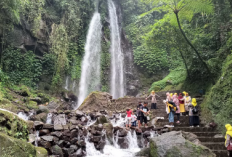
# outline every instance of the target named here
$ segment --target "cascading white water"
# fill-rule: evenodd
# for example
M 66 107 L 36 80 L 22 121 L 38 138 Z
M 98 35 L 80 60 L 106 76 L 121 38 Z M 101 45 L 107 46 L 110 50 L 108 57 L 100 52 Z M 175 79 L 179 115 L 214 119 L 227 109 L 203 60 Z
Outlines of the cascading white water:
M 87 39 L 85 47 L 85 54 L 82 63 L 81 77 L 79 87 L 78 105 L 74 108 L 76 109 L 79 107 L 90 92 L 98 90 L 100 83 L 100 62 L 101 42 L 101 34 L 102 36 L 101 30 L 102 28 L 100 14 L 96 11 L 94 14 L 92 19 L 90 25 L 88 32 Z
M 111 50 L 110 48 L 111 56 L 111 95 L 112 95 L 114 99 L 116 99 L 120 97 L 123 97 L 125 93 L 124 80 L 124 58 L 121 47 L 121 39 L 119 27 L 118 18 L 115 5 L 113 1 L 112 0 L 108 0 L 108 5 L 110 20 L 111 40 Z
M 35 140 L 35 146 L 38 147 L 38 142 L 40 139 L 39 135 L 39 131 L 36 131 Z
M 69 90 L 69 76 L 66 76 L 65 85 L 64 89 L 65 88 L 67 90 Z
M 112 120 L 111 121 L 112 124 L 115 128 L 117 126 L 124 127 L 126 122 L 126 118 L 123 118 L 120 113 L 119 115 L 115 115 L 117 116 Z
M 19 117 L 25 120 L 26 122 L 29 118 L 29 117 L 26 113 L 22 112 L 19 112 L 18 114 L 18 118 Z
M 52 118 L 53 114 L 52 113 L 48 113 L 47 117 L 46 124 L 52 124 Z

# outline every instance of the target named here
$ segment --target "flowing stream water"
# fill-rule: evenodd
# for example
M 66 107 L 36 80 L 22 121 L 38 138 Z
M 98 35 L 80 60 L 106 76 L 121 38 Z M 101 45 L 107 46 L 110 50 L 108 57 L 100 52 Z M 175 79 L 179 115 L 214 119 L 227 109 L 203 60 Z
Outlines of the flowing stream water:
M 108 5 L 110 21 L 111 39 L 111 47 L 110 49 L 111 55 L 111 95 L 112 95 L 114 99 L 116 99 L 120 97 L 123 97 L 125 93 L 124 72 L 124 58 L 121 47 L 121 39 L 119 26 L 117 13 L 115 4 L 114 3 L 112 0 L 108 0 Z
M 102 33 L 101 31 L 102 27 L 100 14 L 96 11 L 93 16 L 89 27 L 87 38 L 85 46 L 85 54 L 82 62 L 81 77 L 79 87 L 78 103 L 75 108 L 76 109 L 79 107 L 90 92 L 98 90 L 100 85 L 100 62 L 101 42 L 101 37 Z

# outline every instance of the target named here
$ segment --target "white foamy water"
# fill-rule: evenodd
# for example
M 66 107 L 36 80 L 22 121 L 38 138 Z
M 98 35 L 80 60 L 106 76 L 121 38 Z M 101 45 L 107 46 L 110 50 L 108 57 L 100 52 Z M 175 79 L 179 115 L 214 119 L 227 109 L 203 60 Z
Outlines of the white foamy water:
M 128 132 L 127 138 L 129 147 L 128 149 L 120 149 L 120 147 L 118 144 L 118 138 L 119 130 L 118 132 L 117 130 L 115 138 L 113 135 L 113 145 L 111 145 L 109 141 L 106 138 L 106 144 L 103 150 L 103 153 L 99 152 L 101 151 L 96 150 L 94 144 L 88 141 L 87 139 L 85 140 L 87 149 L 86 148 L 87 153 L 87 157 L 134 157 L 134 155 L 135 153 L 140 151 L 140 149 L 138 145 L 136 132 L 134 130 L 131 134 L 131 132 Z M 121 114 L 119 115 L 117 115 L 118 120 L 117 121 L 111 120 L 112 123 L 114 127 L 117 126 L 124 126 L 125 120 L 125 118 L 122 118 Z M 105 132 L 103 129 L 103 134 L 105 134 Z
M 46 124 L 52 124 L 52 118 L 53 114 L 52 113 L 48 113 L 47 116 Z
M 87 152 L 87 157 L 134 157 L 134 155 L 135 153 L 140 151 L 140 148 L 138 146 L 136 134 L 135 131 L 132 135 L 130 131 L 127 136 L 127 138 L 129 142 L 129 148 L 127 149 L 120 149 L 120 148 L 117 143 L 118 142 L 117 135 L 115 140 L 113 137 L 113 141 L 114 145 L 110 145 L 109 142 L 105 142 L 107 143 L 105 147 L 104 148 L 103 153 L 100 152 L 96 150 L 93 143 L 91 143 L 87 140 L 84 142 L 86 142 Z
M 124 127 L 126 122 L 126 118 L 124 118 L 120 115 L 122 114 L 116 115 L 116 118 L 112 119 L 111 122 L 114 127 L 118 126 L 123 127 Z
M 124 74 L 124 58 L 121 47 L 121 38 L 119 26 L 117 13 L 115 5 L 113 1 L 112 0 L 108 0 L 108 7 L 110 20 L 111 40 L 111 46 L 110 50 L 111 54 L 111 88 L 110 86 L 111 91 L 111 95 L 112 95 L 114 99 L 116 99 L 125 95 L 125 91 Z
M 19 112 L 18 114 L 18 118 L 19 117 L 24 120 L 27 121 L 29 120 L 29 116 L 25 113 L 23 112 Z
M 35 142 L 35 146 L 38 147 L 38 142 L 40 139 L 39 135 L 39 131 L 36 131 Z
M 102 26 L 101 21 L 101 17 L 99 13 L 95 12 L 91 21 L 90 26 L 88 32 L 85 48 L 85 54 L 82 62 L 81 77 L 79 85 L 78 105 L 74 108 L 76 109 L 81 105 L 90 92 L 98 90 L 100 83 L 100 64 L 101 44 Z

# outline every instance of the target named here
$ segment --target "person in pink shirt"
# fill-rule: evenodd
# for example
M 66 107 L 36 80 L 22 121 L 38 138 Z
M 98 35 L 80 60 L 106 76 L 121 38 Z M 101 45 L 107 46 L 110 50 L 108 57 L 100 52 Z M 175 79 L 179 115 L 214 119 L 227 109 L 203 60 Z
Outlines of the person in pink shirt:
M 131 118 L 132 110 L 131 109 L 127 109 L 126 111 L 127 115 L 126 120 L 127 118 L 126 123 L 126 128 L 128 128 L 128 124 L 130 129 L 131 125 L 131 120 L 132 116 Z
M 180 123 L 179 118 L 180 120 L 180 114 L 179 101 L 176 94 L 174 94 L 172 98 L 174 103 L 176 104 L 177 108 L 176 112 L 177 118 L 177 122 L 175 123 Z

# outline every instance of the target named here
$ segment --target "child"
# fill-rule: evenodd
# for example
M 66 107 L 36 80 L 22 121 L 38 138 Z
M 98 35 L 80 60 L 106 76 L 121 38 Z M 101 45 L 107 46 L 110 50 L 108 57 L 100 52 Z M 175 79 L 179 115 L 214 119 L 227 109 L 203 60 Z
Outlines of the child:
M 136 127 L 137 116 L 133 113 L 135 112 L 132 112 L 131 118 L 132 126 L 135 127 Z
M 128 123 L 130 128 L 131 126 L 131 116 L 132 110 L 131 109 L 127 109 L 126 111 L 127 115 L 126 119 L 127 118 L 126 124 L 126 128 L 128 128 Z

